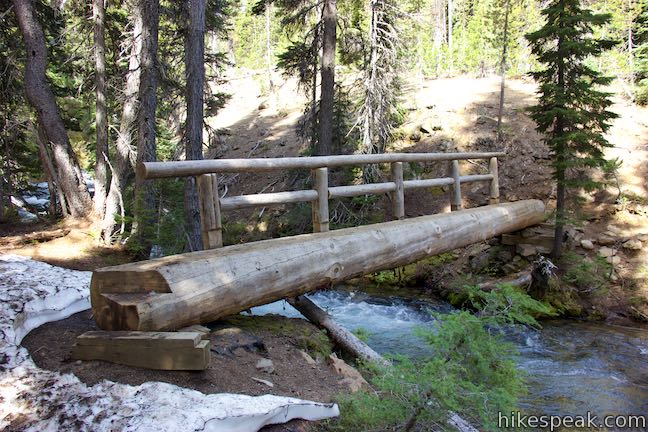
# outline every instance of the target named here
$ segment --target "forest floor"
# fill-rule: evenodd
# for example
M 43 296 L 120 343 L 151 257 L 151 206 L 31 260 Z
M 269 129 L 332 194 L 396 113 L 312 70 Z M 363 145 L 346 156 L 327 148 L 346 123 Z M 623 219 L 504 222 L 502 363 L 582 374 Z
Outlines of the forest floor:
M 499 162 L 501 200 L 540 199 L 551 209 L 555 206 L 555 190 L 551 179 L 550 154 L 524 110 L 534 102 L 535 84 L 525 80 L 508 80 L 504 117 L 504 143 L 495 142 L 499 88 L 499 79 L 459 77 L 447 79 L 408 82 L 402 104 L 407 113 L 406 121 L 397 131 L 400 138 L 389 150 L 413 152 L 488 151 L 503 149 L 508 155 Z M 648 315 L 648 236 L 637 250 L 622 247 L 628 239 L 637 239 L 648 232 L 648 109 L 636 107 L 618 96 L 612 109 L 620 115 L 608 136 L 613 146 L 608 155 L 622 159 L 615 184 L 603 192 L 587 196 L 579 219 L 574 224 L 578 237 L 573 244 L 574 252 L 589 261 L 604 247 L 612 248 L 616 257 L 610 289 L 600 296 L 588 300 L 588 307 L 606 312 L 602 318 L 638 318 L 629 310 Z M 49 324 L 33 332 L 25 341 L 38 364 L 76 374 L 90 383 L 104 377 L 127 383 L 136 383 L 152 379 L 172 382 L 204 391 L 244 392 L 250 394 L 270 392 L 327 401 L 344 388 L 339 377 L 324 362 L 315 367 L 291 368 L 286 377 L 298 369 L 306 370 L 272 389 L 258 382 L 239 378 L 259 375 L 253 364 L 263 353 L 238 349 L 241 356 L 219 356 L 218 368 L 238 379 L 229 381 L 215 375 L 213 389 L 196 377 L 167 378 L 161 374 L 107 364 L 96 370 L 67 362 L 66 351 L 78 333 L 94 326 L 86 312 L 61 322 Z M 305 153 L 307 145 L 297 132 L 305 98 L 299 94 L 293 81 L 284 82 L 273 97 L 263 96 L 260 83 L 252 76 L 234 79 L 224 91 L 233 94 L 229 104 L 216 116 L 208 118 L 207 123 L 218 131 L 218 138 L 211 147 L 209 156 L 233 158 L 293 156 Z M 67 222 L 55 225 L 72 229 L 67 236 L 43 243 L 0 243 L 0 252 L 24 255 L 59 266 L 80 270 L 90 270 L 131 260 L 125 250 L 96 246 L 97 230 L 89 223 Z M 295 189 L 294 173 L 231 174 L 224 179 L 228 196 Z M 304 358 L 294 337 L 262 330 L 245 332 L 251 340 L 261 339 L 267 349 L 282 354 L 276 359 L 277 370 Z M 406 194 L 406 215 L 410 217 L 449 211 L 449 191 L 416 191 Z M 274 233 L 266 227 L 268 220 L 286 213 L 291 209 L 282 207 L 259 212 L 225 214 L 226 221 L 241 219 L 248 231 L 268 238 Z M 487 203 L 487 184 L 475 184 L 464 191 L 465 207 Z M 0 234 L 4 237 L 53 228 L 48 223 L 35 226 L 0 226 Z M 406 173 L 410 177 L 443 175 L 447 166 L 429 165 Z M 463 172 L 476 173 L 487 169 L 483 163 L 462 163 Z M 590 249 L 581 246 L 581 240 L 591 240 L 594 246 Z M 50 347 L 53 339 L 63 341 L 58 347 Z M 325 386 L 328 391 L 316 390 Z

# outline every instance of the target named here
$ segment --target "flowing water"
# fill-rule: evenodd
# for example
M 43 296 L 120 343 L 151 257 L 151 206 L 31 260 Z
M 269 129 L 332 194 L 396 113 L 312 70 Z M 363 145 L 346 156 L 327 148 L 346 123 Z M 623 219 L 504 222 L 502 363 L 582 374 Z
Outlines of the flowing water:
M 595 323 L 556 320 L 543 323 L 543 329 L 538 331 L 516 326 L 506 331 L 506 338 L 515 344 L 519 352 L 518 365 L 526 374 L 530 392 L 522 400 L 520 405 L 527 413 L 549 415 L 584 415 L 588 411 L 598 416 L 613 414 L 648 415 L 648 331 Z M 368 344 L 382 354 L 403 354 L 418 357 L 430 353 L 426 346 L 413 332 L 418 328 L 435 326 L 435 321 L 429 312 L 448 313 L 454 309 L 448 303 L 376 297 L 357 292 L 339 291 L 320 291 L 309 296 L 313 301 L 326 310 L 341 324 L 351 330 L 362 328 L 369 332 Z M 253 314 L 276 313 L 291 317 L 302 317 L 297 311 L 284 301 L 252 309 Z

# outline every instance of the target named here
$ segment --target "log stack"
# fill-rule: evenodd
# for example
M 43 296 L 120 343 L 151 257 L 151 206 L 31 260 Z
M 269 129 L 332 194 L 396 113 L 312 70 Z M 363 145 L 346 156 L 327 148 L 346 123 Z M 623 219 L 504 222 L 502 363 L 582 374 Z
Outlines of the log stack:
M 544 218 L 544 204 L 537 200 L 526 200 L 404 220 L 259 242 L 166 257 L 96 270 L 93 274 L 91 286 L 92 307 L 97 324 L 104 330 L 168 331 L 194 324 L 211 322 L 253 307 L 290 297 L 295 297 L 321 287 L 365 274 L 401 266 L 418 260 L 540 223 Z

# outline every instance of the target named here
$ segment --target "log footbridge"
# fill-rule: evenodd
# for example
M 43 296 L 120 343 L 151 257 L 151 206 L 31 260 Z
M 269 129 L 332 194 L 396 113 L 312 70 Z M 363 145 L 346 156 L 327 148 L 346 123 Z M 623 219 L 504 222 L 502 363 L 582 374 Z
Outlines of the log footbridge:
M 324 286 L 362 275 L 399 266 L 542 222 L 545 208 L 541 201 L 529 200 L 510 203 L 499 203 L 497 159 L 505 153 L 417 153 L 262 159 L 242 159 L 144 163 L 137 168 L 146 179 L 196 176 L 199 190 L 204 250 L 101 269 L 94 272 L 91 285 L 91 300 L 95 319 L 103 330 L 169 331 L 200 323 L 207 323 L 250 308 L 285 298 L 292 298 Z M 221 211 L 235 209 L 297 202 L 311 202 L 314 233 L 223 247 Z M 299 168 L 312 170 L 314 189 L 220 198 L 218 191 L 217 173 L 278 171 Z M 395 221 L 329 231 L 329 198 L 390 193 Z M 452 212 L 405 219 L 404 190 L 448 186 L 452 189 Z M 391 164 L 391 181 L 382 183 L 328 187 L 328 168 L 363 164 Z M 443 178 L 403 181 L 403 162 L 440 162 L 449 164 L 451 175 Z M 490 205 L 462 210 L 461 184 L 487 181 L 490 186 Z M 461 176 L 459 161 L 471 159 L 488 160 L 488 173 Z

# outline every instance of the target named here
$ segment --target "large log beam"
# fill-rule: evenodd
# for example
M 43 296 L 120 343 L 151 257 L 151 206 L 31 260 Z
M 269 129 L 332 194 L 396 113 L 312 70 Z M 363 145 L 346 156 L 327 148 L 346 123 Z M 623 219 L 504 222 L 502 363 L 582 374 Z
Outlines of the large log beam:
M 91 298 L 95 319 L 100 327 L 107 330 L 126 330 L 155 331 L 172 330 L 193 324 L 210 322 L 252 307 L 288 297 L 295 297 L 323 286 L 366 274 L 407 264 L 418 260 L 542 222 L 545 208 L 541 201 L 527 200 L 411 219 L 265 241 L 179 255 L 101 269 L 94 272 L 91 285 Z

